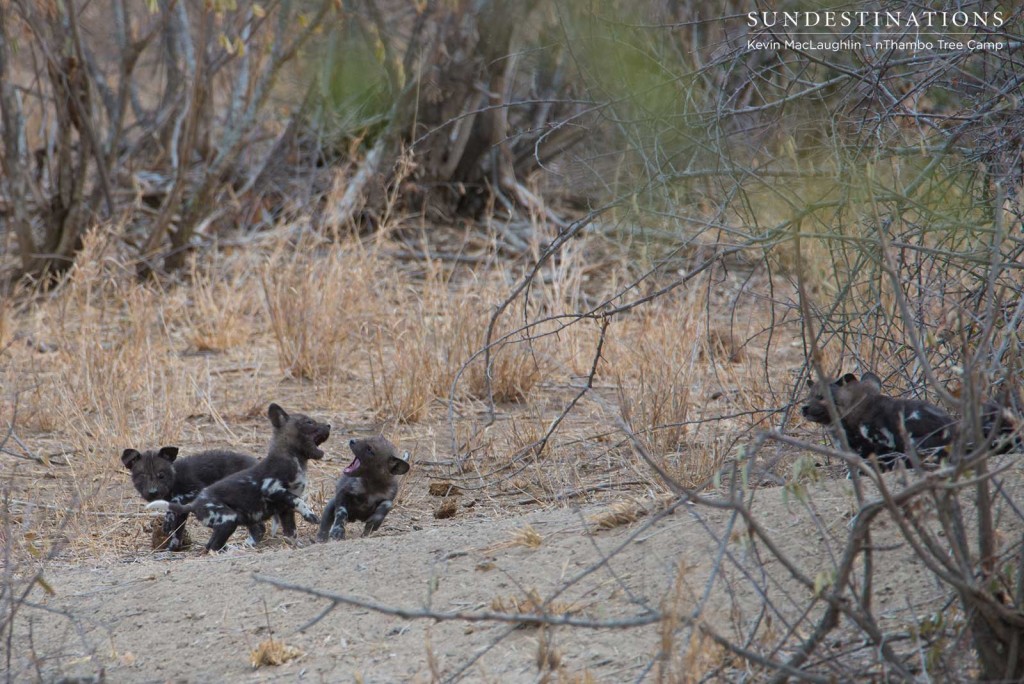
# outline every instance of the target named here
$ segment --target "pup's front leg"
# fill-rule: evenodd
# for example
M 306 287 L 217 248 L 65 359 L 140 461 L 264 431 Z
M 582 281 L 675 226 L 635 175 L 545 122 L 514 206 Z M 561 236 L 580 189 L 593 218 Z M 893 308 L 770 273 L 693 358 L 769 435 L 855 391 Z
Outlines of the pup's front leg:
M 294 509 L 301 515 L 303 519 L 312 524 L 317 525 L 320 523 L 320 518 L 308 506 L 304 500 L 296 498 L 295 499 Z
M 384 519 L 393 506 L 392 500 L 384 500 L 378 504 L 374 512 L 367 521 L 364 527 L 364 537 L 379 529 Z
M 334 509 L 333 519 L 331 523 L 329 535 L 332 540 L 345 540 L 345 527 L 348 517 L 348 509 L 341 503 L 337 503 Z M 328 519 L 325 511 L 324 522 L 326 523 Z
M 285 522 L 285 518 L 291 516 L 291 509 L 296 511 L 301 515 L 303 519 L 312 524 L 319 524 L 320 519 L 308 506 L 303 500 L 286 490 L 285 491 L 277 492 L 270 497 L 270 501 L 274 504 L 285 509 L 282 512 L 282 526 L 286 527 Z
M 247 526 L 249 533 L 249 537 L 247 540 L 247 544 L 251 546 L 256 546 L 265 537 L 266 527 L 263 522 L 258 522 Z

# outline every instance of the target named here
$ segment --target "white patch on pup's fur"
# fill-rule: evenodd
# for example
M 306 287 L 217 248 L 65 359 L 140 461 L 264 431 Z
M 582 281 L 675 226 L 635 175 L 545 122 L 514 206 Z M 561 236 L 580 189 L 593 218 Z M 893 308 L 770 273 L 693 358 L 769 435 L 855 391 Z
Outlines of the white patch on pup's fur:
M 272 495 L 284 491 L 285 489 L 280 479 L 275 478 L 265 478 L 261 485 L 261 492 L 265 495 Z

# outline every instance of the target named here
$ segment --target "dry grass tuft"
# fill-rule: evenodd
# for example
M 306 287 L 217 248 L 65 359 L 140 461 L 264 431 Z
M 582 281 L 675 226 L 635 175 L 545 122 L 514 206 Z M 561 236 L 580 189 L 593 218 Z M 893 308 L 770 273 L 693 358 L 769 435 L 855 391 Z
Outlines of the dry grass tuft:
M 732 662 L 731 654 L 715 642 L 702 629 L 693 629 L 691 635 L 688 647 L 679 670 L 687 675 L 681 681 L 688 682 L 695 682 L 706 681 L 706 676 L 712 673 L 722 672 L 723 665 Z
M 279 666 L 305 654 L 298 649 L 287 645 L 281 641 L 270 638 L 260 643 L 250 654 L 250 659 L 253 669 L 257 669 L 262 666 Z
M 544 537 L 532 525 L 528 524 L 513 533 L 510 545 L 515 546 L 520 546 L 533 549 L 538 548 L 543 545 Z
M 597 529 L 606 530 L 634 523 L 649 512 L 640 502 L 630 499 L 615 502 L 606 510 L 588 517 L 588 522 Z
M 219 270 L 216 264 L 205 272 L 201 271 L 193 259 L 191 267 L 191 291 L 188 305 L 185 310 L 187 319 L 186 340 L 199 351 L 221 352 L 245 342 L 251 333 L 248 317 L 254 305 L 251 285 L 243 274 L 236 272 L 221 273 L 222 278 L 216 278 Z
M 65 433 L 69 447 L 89 460 L 97 454 L 97 447 L 159 442 L 172 443 L 178 438 L 192 399 L 193 383 L 202 382 L 194 376 L 183 376 L 174 370 L 175 344 L 166 327 L 166 301 L 163 291 L 125 276 L 124 265 L 103 256 L 103 237 L 90 232 L 83 249 L 87 252 L 72 270 L 55 303 L 37 316 L 37 328 L 48 337 L 39 341 L 54 345 L 55 353 L 33 355 L 28 359 L 39 381 L 30 390 L 29 426 Z
M 457 514 L 459 506 L 459 499 L 456 497 L 450 497 L 443 500 L 434 512 L 434 518 L 439 519 L 445 519 L 453 517 Z
M 705 339 L 707 356 L 719 362 L 740 363 L 745 359 L 745 353 L 742 346 L 737 341 L 733 333 L 725 329 L 716 327 L 709 330 Z
M 541 616 L 565 616 L 579 614 L 582 610 L 582 606 L 561 601 L 552 601 L 546 604 L 536 589 L 529 589 L 524 596 L 511 595 L 506 597 L 496 597 L 491 601 L 490 608 L 495 612 L 528 616 L 534 615 Z M 521 624 L 521 628 L 533 628 L 540 627 L 543 623 L 527 621 Z
M 395 279 L 398 275 L 384 271 L 384 263 L 354 249 L 350 251 L 334 250 L 317 258 L 314 246 L 300 246 L 293 251 L 280 250 L 268 260 L 260 275 L 264 299 L 282 372 L 293 377 L 317 380 L 339 376 L 351 365 L 345 343 L 351 338 L 358 338 L 369 319 L 386 315 L 387 307 L 381 299 L 380 282 Z
M 537 638 L 538 644 L 535 662 L 538 670 L 541 674 L 546 671 L 557 672 L 562 664 L 562 652 L 554 643 L 553 631 L 546 627 L 540 629 Z
M 379 420 L 403 423 L 416 423 L 426 419 L 435 396 L 432 390 L 432 358 L 426 346 L 417 342 L 407 343 L 413 335 L 386 336 L 379 331 L 375 336 L 375 345 L 370 354 L 371 383 L 371 405 Z
M 690 417 L 691 403 L 690 399 L 691 389 L 688 380 L 689 359 L 678 358 L 679 347 L 668 348 L 644 340 L 630 356 L 630 368 L 617 374 L 616 382 L 618 389 L 620 409 L 625 420 L 643 441 L 650 452 L 660 456 L 680 450 Z
M 431 496 L 440 497 L 457 496 L 462 493 L 461 489 L 457 486 L 450 482 L 444 481 L 446 482 L 433 482 L 429 484 L 428 492 Z
M 416 311 L 418 315 L 401 317 L 386 333 L 379 334 L 371 353 L 374 380 L 373 406 L 379 419 L 413 423 L 428 419 L 430 406 L 437 400 L 446 401 L 454 394 L 456 400 L 488 398 L 483 348 L 494 303 L 506 297 L 506 286 L 491 285 L 472 280 L 457 285 L 450 282 L 442 274 L 430 273 L 416 294 L 407 293 L 400 303 L 402 312 Z M 494 346 L 491 358 L 491 387 L 496 403 L 523 404 L 544 375 L 535 344 L 531 349 L 522 341 L 511 338 Z M 495 340 L 502 339 L 511 329 L 504 323 L 495 330 Z
M 541 369 L 534 354 L 528 349 L 518 345 L 507 344 L 496 347 L 491 360 L 491 389 L 495 403 L 525 403 L 530 393 L 542 377 Z M 483 363 L 477 363 L 471 367 L 469 377 L 469 390 L 472 396 L 483 399 L 487 399 L 487 377 Z
M 675 297 L 674 302 L 647 311 L 614 341 L 609 357 L 609 372 L 617 385 L 620 413 L 649 452 L 672 477 L 688 486 L 698 485 L 711 477 L 727 456 L 736 440 L 719 440 L 731 425 L 700 423 L 710 412 L 704 397 L 711 387 L 728 387 L 737 410 L 747 409 L 754 413 L 771 403 L 771 394 L 758 379 L 760 368 L 732 335 L 712 326 L 709 332 L 704 300 L 699 287 Z

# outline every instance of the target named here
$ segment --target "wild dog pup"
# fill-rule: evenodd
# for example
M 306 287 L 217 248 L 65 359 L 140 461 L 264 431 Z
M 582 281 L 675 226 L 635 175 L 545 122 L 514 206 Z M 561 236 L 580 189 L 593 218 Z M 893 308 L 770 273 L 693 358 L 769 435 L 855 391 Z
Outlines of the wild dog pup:
M 399 455 L 394 445 L 381 435 L 368 439 L 350 440 L 349 445 L 354 455 L 352 463 L 345 468 L 337 484 L 334 499 L 325 507 L 317 537 L 318 541 L 345 539 L 345 524 L 348 520 L 365 521 L 363 536 L 367 536 L 378 529 L 393 505 L 393 501 L 398 489 L 398 476 L 405 474 L 410 469 L 408 452 Z
M 182 505 L 192 502 L 202 489 L 228 475 L 255 465 L 258 460 L 253 456 L 225 450 L 208 450 L 177 460 L 179 449 L 173 446 L 164 446 L 157 450 L 140 451 L 130 448 L 124 449 L 120 460 L 131 473 L 133 485 L 145 501 L 165 500 Z M 161 541 L 166 539 L 166 547 L 173 552 L 182 548 L 186 514 L 177 515 L 168 510 Z
M 909 460 L 901 457 L 912 449 L 922 456 L 932 456 L 942 451 L 957 437 L 956 420 L 941 409 L 924 401 L 896 399 L 881 394 L 881 380 L 872 373 L 866 373 L 859 381 L 854 374 L 847 374 L 831 384 L 814 384 L 808 401 L 802 408 L 803 417 L 814 422 L 826 425 L 835 431 L 829 411 L 828 398 L 830 394 L 841 420 L 840 427 L 850 447 L 866 460 L 872 455 L 876 455 L 882 471 L 892 470 L 901 459 L 909 465 Z M 908 436 L 911 444 L 904 443 L 904 435 Z
M 264 531 L 263 522 L 276 514 L 280 516 L 284 533 L 291 537 L 295 532 L 292 511 L 297 511 L 308 523 L 317 524 L 319 520 L 302 499 L 307 481 L 307 465 L 309 459 L 320 460 L 325 453 L 317 447 L 329 437 L 331 426 L 301 414 L 290 415 L 278 405 L 272 403 L 267 412 L 273 428 L 273 435 L 267 456 L 249 468 L 235 473 L 203 489 L 192 503 L 186 505 L 160 500 L 148 504 L 147 508 L 154 510 L 169 510 L 177 515 L 193 513 L 199 522 L 213 530 L 206 547 L 209 552 L 221 550 L 239 524 L 248 528 L 253 543 L 259 543 Z

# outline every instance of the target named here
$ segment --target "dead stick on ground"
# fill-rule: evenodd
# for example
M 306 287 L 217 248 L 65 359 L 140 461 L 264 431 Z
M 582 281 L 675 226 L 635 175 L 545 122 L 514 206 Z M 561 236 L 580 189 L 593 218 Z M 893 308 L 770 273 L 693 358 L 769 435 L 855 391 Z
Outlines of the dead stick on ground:
M 331 593 L 254 574 L 254 580 L 285 590 L 296 591 L 327 600 L 332 602 L 319 614 L 296 631 L 302 632 L 313 626 L 339 605 L 349 605 L 407 619 L 427 619 L 437 621 L 494 622 L 528 625 L 542 624 L 556 626 L 566 626 L 591 629 L 629 629 L 657 623 L 663 618 L 660 612 L 650 613 L 617 620 L 588 620 L 567 615 L 549 614 L 516 614 L 496 612 L 468 612 L 464 611 L 438 612 L 420 609 L 410 609 L 395 607 L 347 595 Z

